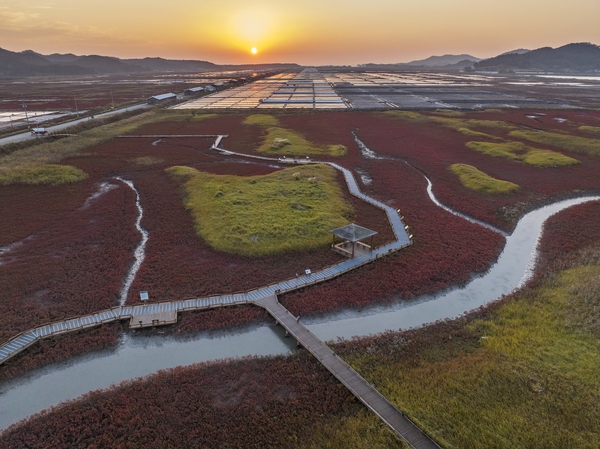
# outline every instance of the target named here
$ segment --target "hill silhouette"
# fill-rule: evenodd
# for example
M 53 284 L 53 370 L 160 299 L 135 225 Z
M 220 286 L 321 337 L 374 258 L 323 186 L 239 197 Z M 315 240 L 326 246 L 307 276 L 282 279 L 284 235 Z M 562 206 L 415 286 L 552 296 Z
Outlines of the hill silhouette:
M 480 61 L 474 64 L 475 70 L 497 70 L 501 71 L 512 70 L 537 71 L 574 72 L 591 72 L 600 71 L 600 47 L 590 43 L 573 43 L 555 49 L 548 47 L 544 47 L 521 54 L 515 53 L 504 54 L 488 59 Z
M 196 60 L 172 60 L 161 58 L 121 59 L 114 57 L 95 55 L 78 56 L 73 54 L 59 54 L 43 55 L 30 50 L 19 52 L 14 52 L 0 48 L 0 78 L 16 78 L 32 76 L 77 75 L 152 72 L 194 72 L 224 70 L 245 70 L 282 69 L 300 66 L 293 64 L 217 65 L 208 61 Z

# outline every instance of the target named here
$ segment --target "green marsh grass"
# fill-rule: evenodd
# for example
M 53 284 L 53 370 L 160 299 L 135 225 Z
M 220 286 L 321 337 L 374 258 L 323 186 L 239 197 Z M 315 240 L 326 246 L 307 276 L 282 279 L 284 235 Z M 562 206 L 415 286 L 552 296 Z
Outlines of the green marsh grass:
M 501 138 L 493 135 L 472 130 L 468 128 L 459 128 L 455 130 L 459 132 L 462 134 L 466 135 L 470 137 L 482 138 L 494 140 L 504 140 Z
M 165 162 L 165 160 L 161 158 L 153 156 L 144 156 L 133 159 L 132 162 L 138 165 L 144 166 L 148 166 L 157 165 Z
M 548 132 L 520 131 L 512 131 L 509 135 L 515 138 L 526 140 L 550 146 L 555 148 L 588 154 L 594 156 L 600 156 L 600 140 L 587 138 L 573 135 Z
M 594 265 L 566 270 L 554 276 L 538 288 L 522 293 L 491 312 L 489 318 L 465 321 L 448 334 L 427 337 L 428 346 L 418 346 L 415 337 L 400 338 L 387 334 L 366 347 L 351 348 L 344 356 L 368 381 L 373 383 L 390 400 L 440 442 L 443 447 L 480 449 L 499 448 L 600 448 L 600 335 L 598 321 L 600 305 L 600 266 Z
M 87 173 L 75 167 L 66 165 L 44 164 L 44 165 L 25 167 L 19 167 L 7 170 L 0 168 L 0 185 L 20 184 L 29 185 L 49 185 L 56 186 L 78 182 L 88 177 Z
M 442 116 L 458 117 L 462 117 L 466 115 L 465 112 L 459 111 L 452 109 L 436 109 L 434 114 L 444 115 Z
M 358 414 L 334 420 L 330 419 L 323 422 L 316 423 L 311 429 L 310 435 L 308 435 L 294 448 L 298 449 L 409 449 L 408 445 L 401 440 L 376 416 L 371 412 L 365 409 Z
M 196 171 L 192 168 L 179 166 L 170 168 L 166 171 L 183 183 L 185 194 L 184 204 L 194 218 L 197 233 L 214 248 L 226 252 L 254 255 L 270 254 L 293 250 L 312 248 L 328 244 L 332 238 L 327 231 L 347 224 L 353 210 L 346 202 L 337 181 L 335 169 L 324 165 L 310 165 L 289 168 L 264 176 L 241 177 L 230 175 L 215 175 Z
M 65 158 L 76 154 L 83 150 L 107 141 L 117 136 L 129 133 L 143 125 L 170 120 L 180 121 L 185 120 L 202 120 L 215 116 L 215 114 L 192 115 L 190 112 L 153 110 L 142 114 L 80 132 L 75 136 L 69 137 L 54 141 L 45 140 L 36 145 L 17 150 L 0 158 L 0 167 L 6 170 L 31 166 L 56 163 Z
M 598 134 L 600 134 L 600 127 L 588 126 L 580 126 L 578 129 L 581 131 Z
M 489 142 L 471 141 L 466 144 L 467 147 L 483 154 L 495 157 L 501 157 L 530 165 L 541 167 L 565 166 L 579 164 L 577 160 L 553 151 L 529 147 L 520 142 Z
M 254 114 L 247 117 L 246 118 L 243 123 L 247 125 L 257 125 L 267 127 L 276 127 L 280 126 L 279 120 L 275 116 L 267 114 Z
M 458 176 L 463 186 L 475 191 L 491 194 L 504 194 L 513 192 L 519 190 L 519 185 L 515 184 L 511 182 L 497 179 L 492 177 L 470 165 L 464 164 L 454 164 L 449 167 L 449 169 Z
M 478 132 L 469 129 L 473 127 L 478 128 L 489 128 L 497 130 L 512 130 L 516 127 L 503 121 L 474 119 L 462 119 L 460 113 L 444 113 L 445 116 L 425 115 L 419 113 L 407 111 L 387 111 L 383 113 L 394 117 L 417 122 L 432 122 L 460 132 L 468 135 L 467 131 Z M 493 136 L 494 139 L 500 139 L 496 136 Z
M 298 156 L 296 157 L 325 155 L 332 156 L 343 156 L 347 154 L 347 148 L 342 145 L 316 145 L 306 140 L 297 132 L 281 127 L 277 118 L 274 116 L 266 114 L 254 114 L 249 116 L 245 119 L 244 124 L 261 126 L 265 128 L 266 132 L 263 142 L 257 151 L 264 154 L 283 156 Z

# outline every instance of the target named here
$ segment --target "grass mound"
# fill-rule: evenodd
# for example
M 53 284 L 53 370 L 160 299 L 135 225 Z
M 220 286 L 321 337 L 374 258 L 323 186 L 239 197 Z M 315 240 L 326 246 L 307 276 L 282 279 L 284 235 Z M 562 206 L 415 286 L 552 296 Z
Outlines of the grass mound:
M 588 126 L 580 126 L 578 129 L 581 131 L 592 133 L 600 134 L 600 127 Z
M 268 127 L 275 127 L 280 126 L 279 120 L 275 116 L 267 114 L 254 114 L 247 117 L 246 118 L 243 123 L 247 125 L 256 125 Z
M 431 115 L 424 115 L 419 113 L 407 111 L 386 111 L 385 114 L 398 118 L 419 122 L 430 122 L 439 124 L 448 128 L 456 130 L 464 134 L 468 131 L 472 131 L 470 127 L 490 128 L 494 129 L 507 130 L 514 129 L 515 127 L 503 121 L 472 119 L 466 119 L 456 118 L 461 116 L 460 114 L 452 113 L 445 113 L 446 117 Z
M 457 175 L 464 186 L 472 190 L 485 193 L 494 194 L 503 194 L 512 192 L 519 189 L 519 185 L 513 183 L 508 181 L 500 180 L 492 177 L 470 165 L 464 164 L 454 164 L 449 167 L 451 171 Z
M 538 143 L 561 149 L 577 152 L 585 153 L 594 156 L 600 156 L 600 140 L 587 138 L 565 134 L 549 132 L 519 131 L 513 131 L 509 133 L 513 137 Z
M 342 145 L 337 145 L 317 146 L 306 140 L 296 132 L 282 128 L 272 127 L 267 129 L 267 135 L 262 145 L 258 150 L 259 153 L 290 156 L 316 156 L 320 155 L 339 156 L 343 156 L 347 154 L 347 148 Z
M 336 180 L 336 170 L 324 165 L 312 165 L 290 168 L 263 176 L 242 177 L 230 175 L 215 175 L 196 171 L 192 168 L 179 166 L 167 169 L 169 173 L 184 183 L 186 208 L 190 210 L 195 222 L 197 233 L 208 243 L 216 249 L 227 252 L 254 255 L 270 254 L 293 250 L 312 248 L 328 244 L 331 238 L 327 231 L 348 223 L 346 218 L 352 214 L 352 208 L 345 201 Z
M 472 130 L 468 128 L 459 128 L 455 130 L 461 133 L 461 134 L 466 135 L 470 137 L 483 138 L 494 140 L 504 140 L 501 138 L 485 133 L 477 131 Z
M 281 127 L 276 117 L 266 114 L 254 114 L 249 116 L 245 119 L 244 124 L 253 125 L 259 125 L 266 128 L 266 135 L 261 146 L 257 150 L 259 153 L 282 156 L 296 156 L 296 157 L 325 155 L 332 156 L 343 156 L 347 154 L 347 148 L 342 145 L 316 145 L 306 140 L 297 132 L 287 129 Z
M 489 142 L 471 141 L 466 144 L 467 147 L 483 154 L 495 157 L 501 157 L 535 166 L 544 167 L 574 165 L 580 163 L 577 160 L 549 150 L 545 150 L 528 147 L 522 143 L 518 142 L 506 142 L 502 143 L 496 142 Z
M 144 156 L 133 159 L 132 162 L 138 165 L 145 166 L 157 165 L 162 163 L 165 162 L 164 159 L 158 157 L 152 156 Z
M 78 182 L 88 177 L 87 173 L 73 166 L 50 164 L 28 167 L 17 167 L 6 169 L 0 169 L 0 185 L 18 184 L 33 185 L 49 185 L 56 186 Z

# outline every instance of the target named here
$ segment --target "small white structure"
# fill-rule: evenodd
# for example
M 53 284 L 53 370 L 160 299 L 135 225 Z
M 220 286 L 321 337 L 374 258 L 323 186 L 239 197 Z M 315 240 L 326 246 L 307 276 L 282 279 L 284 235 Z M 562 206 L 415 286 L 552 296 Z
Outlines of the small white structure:
M 47 135 L 48 133 L 49 132 L 45 129 L 47 128 L 32 128 L 31 130 L 31 134 L 35 136 Z

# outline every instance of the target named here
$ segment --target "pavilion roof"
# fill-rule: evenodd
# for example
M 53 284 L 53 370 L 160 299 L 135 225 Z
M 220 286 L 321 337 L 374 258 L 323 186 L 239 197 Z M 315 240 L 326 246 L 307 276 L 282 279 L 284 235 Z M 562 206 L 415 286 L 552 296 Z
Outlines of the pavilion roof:
M 329 232 L 341 238 L 352 242 L 356 242 L 372 236 L 377 234 L 377 232 L 360 226 L 352 223 L 345 226 L 331 230 Z

